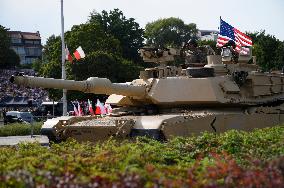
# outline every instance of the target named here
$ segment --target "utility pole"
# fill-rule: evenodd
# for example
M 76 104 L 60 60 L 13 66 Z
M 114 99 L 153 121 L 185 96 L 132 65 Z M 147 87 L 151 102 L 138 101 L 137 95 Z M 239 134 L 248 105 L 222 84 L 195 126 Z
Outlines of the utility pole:
M 65 50 L 64 33 L 64 23 L 63 6 L 63 0 L 61 0 L 61 32 L 62 48 L 62 79 L 66 79 L 65 62 Z M 63 89 L 63 95 L 62 99 L 63 105 L 63 116 L 66 116 L 67 114 L 67 90 L 65 89 Z

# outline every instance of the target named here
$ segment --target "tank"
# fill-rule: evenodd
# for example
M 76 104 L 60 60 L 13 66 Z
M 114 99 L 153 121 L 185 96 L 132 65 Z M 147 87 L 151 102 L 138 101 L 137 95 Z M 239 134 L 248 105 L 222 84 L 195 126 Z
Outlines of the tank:
M 209 132 L 218 133 L 233 129 L 249 131 L 253 129 L 279 125 L 284 122 L 283 108 L 284 76 L 280 73 L 265 73 L 260 71 L 254 59 L 253 64 L 247 62 L 252 58 L 251 49 L 247 48 L 247 53 L 233 58 L 229 48 L 224 48 L 221 55 L 216 55 L 208 53 L 206 62 L 186 63 L 181 66 L 169 66 L 168 63 L 180 58 L 186 59 L 186 49 L 180 49 L 166 48 L 162 49 L 152 48 L 141 48 L 140 53 L 144 61 L 157 63 L 156 67 L 148 68 L 140 72 L 139 78 L 129 83 L 113 83 L 107 78 L 92 77 L 84 81 L 78 81 L 17 75 L 11 77 L 11 82 L 25 86 L 34 87 L 53 88 L 82 91 L 86 93 L 105 94 L 109 96 L 106 102 L 116 107 L 111 114 L 103 117 L 95 116 L 65 116 L 49 119 L 44 123 L 41 130 L 42 134 L 47 135 L 51 141 L 61 141 L 71 137 L 79 141 L 99 141 L 113 137 L 117 139 L 121 139 L 138 136 L 149 136 L 156 139 L 163 140 L 178 136 L 186 136 L 197 135 L 205 131 Z

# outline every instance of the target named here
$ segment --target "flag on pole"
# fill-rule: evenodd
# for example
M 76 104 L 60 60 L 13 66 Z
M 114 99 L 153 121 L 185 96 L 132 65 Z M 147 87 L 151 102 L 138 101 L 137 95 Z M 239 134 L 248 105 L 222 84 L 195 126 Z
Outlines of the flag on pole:
M 81 107 L 79 101 L 78 103 L 78 116 L 83 116 L 83 111 Z
M 79 46 L 74 53 L 73 53 L 76 59 L 78 60 L 85 57 L 85 54 L 82 48 L 80 47 L 82 46 Z
M 75 116 L 78 116 L 79 114 L 79 113 L 75 105 L 73 104 L 75 103 L 72 103 L 73 105 Z
M 105 115 L 106 114 L 106 110 L 104 106 L 99 100 L 98 98 L 97 100 L 95 114 L 98 115 Z
M 106 103 L 104 106 L 107 114 L 108 114 L 112 113 L 112 109 L 111 105 Z
M 218 36 L 217 43 L 217 47 L 222 47 L 230 41 L 232 41 L 235 43 L 235 47 L 234 50 L 239 53 L 247 54 L 248 53 L 248 49 L 242 47 L 245 47 L 252 46 L 252 40 L 251 38 L 232 26 L 224 21 L 220 18 L 220 32 Z
M 66 56 L 65 59 L 72 63 L 73 63 L 73 59 L 68 49 L 67 45 L 66 44 L 65 52 Z
M 95 115 L 100 115 L 101 113 L 101 112 L 99 105 L 98 107 L 96 103 Z
M 94 115 L 94 111 L 93 110 L 91 101 L 88 99 L 88 105 L 89 111 L 91 115 Z

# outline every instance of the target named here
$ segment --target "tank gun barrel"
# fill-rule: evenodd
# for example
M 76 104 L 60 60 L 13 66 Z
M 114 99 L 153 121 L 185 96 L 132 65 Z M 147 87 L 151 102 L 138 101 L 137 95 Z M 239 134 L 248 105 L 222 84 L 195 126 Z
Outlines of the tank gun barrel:
M 105 78 L 91 77 L 84 81 L 79 81 L 59 79 L 48 78 L 28 76 L 24 75 L 25 76 L 12 76 L 10 79 L 11 82 L 19 85 L 26 86 L 35 87 L 50 88 L 63 89 L 81 91 L 86 93 L 105 94 L 109 95 L 114 94 L 126 96 L 134 96 L 143 97 L 146 92 L 145 86 L 135 86 L 123 83 L 112 83 L 109 79 Z

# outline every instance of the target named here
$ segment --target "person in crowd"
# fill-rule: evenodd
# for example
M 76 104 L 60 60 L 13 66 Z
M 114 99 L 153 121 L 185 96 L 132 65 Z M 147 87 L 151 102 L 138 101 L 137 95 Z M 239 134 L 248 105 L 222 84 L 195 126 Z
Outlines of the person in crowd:
M 49 110 L 47 114 L 47 119 L 51 119 L 52 117 L 51 113 L 50 112 Z

